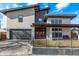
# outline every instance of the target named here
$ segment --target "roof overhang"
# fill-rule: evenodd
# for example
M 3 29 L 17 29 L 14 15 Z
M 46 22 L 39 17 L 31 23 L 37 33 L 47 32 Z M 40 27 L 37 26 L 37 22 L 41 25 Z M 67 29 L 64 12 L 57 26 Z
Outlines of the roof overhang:
M 39 24 L 33 23 L 33 26 L 36 27 L 62 27 L 67 28 L 71 28 L 76 27 L 74 28 L 79 28 L 79 24 Z
M 48 7 L 47 7 L 43 9 L 39 9 L 35 10 L 36 12 L 41 11 L 47 11 L 47 14 L 50 8 Z
M 68 18 L 72 19 L 78 15 L 75 14 L 46 14 L 45 17 L 48 18 Z
M 35 8 L 35 10 L 39 9 L 39 5 L 37 4 L 33 4 L 35 5 L 31 5 L 22 7 L 13 8 L 9 9 L 0 10 L 0 12 L 4 14 L 8 12 L 20 10 L 32 8 Z

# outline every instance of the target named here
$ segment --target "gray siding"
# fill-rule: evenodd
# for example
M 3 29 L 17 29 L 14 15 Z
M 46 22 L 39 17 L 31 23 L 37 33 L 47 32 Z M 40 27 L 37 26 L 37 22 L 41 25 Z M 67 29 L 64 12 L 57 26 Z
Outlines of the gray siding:
M 47 12 L 45 10 L 41 10 L 43 11 L 35 12 L 35 23 L 43 23 L 44 21 L 44 16 Z M 42 22 L 39 21 L 39 18 L 43 19 L 42 20 Z

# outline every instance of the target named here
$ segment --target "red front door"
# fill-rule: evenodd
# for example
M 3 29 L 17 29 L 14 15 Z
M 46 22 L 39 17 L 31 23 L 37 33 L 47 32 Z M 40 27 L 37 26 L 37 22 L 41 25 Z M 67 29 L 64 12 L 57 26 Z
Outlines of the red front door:
M 45 39 L 46 37 L 46 28 L 35 28 L 35 39 Z

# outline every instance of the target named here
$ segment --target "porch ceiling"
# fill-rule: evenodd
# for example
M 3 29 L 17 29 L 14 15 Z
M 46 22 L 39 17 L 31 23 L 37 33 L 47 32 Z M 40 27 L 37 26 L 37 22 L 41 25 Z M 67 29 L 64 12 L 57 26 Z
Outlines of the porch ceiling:
M 39 24 L 33 23 L 33 26 L 36 27 L 63 27 L 70 28 L 74 27 L 79 28 L 79 24 Z

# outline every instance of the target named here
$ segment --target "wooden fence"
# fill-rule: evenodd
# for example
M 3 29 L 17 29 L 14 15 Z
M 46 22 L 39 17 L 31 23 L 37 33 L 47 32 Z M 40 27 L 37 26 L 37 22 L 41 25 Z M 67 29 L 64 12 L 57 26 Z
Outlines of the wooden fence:
M 72 39 L 68 40 L 34 40 L 32 41 L 32 45 L 35 47 L 53 47 L 66 48 L 79 48 L 79 40 L 75 40 Z
M 0 41 L 3 41 L 7 39 L 7 33 L 5 32 L 0 32 Z

